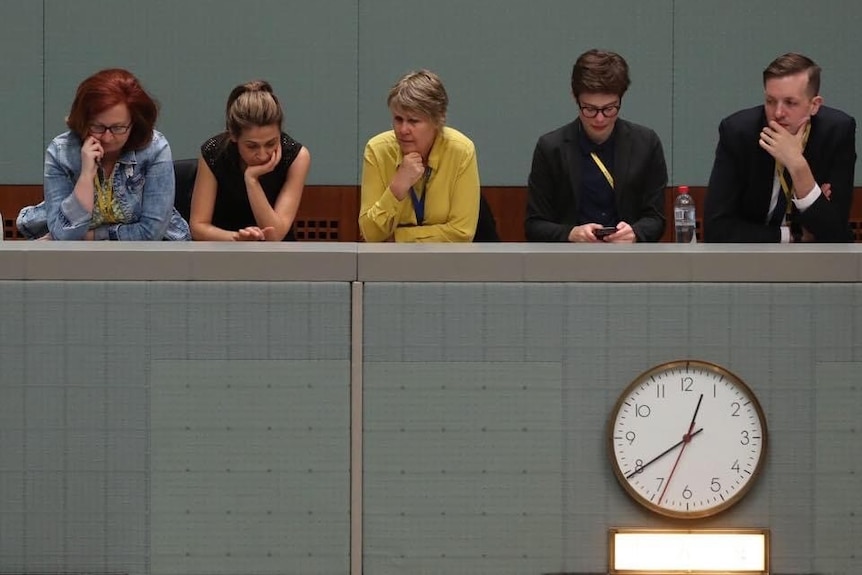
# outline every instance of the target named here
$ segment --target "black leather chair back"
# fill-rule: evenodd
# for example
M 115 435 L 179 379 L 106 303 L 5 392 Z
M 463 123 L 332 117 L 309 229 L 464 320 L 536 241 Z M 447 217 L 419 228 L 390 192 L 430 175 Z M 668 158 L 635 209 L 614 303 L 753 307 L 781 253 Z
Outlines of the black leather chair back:
M 480 193 L 480 200 L 479 213 L 476 231 L 473 242 L 499 242 L 500 240 L 496 226 L 496 221 L 489 205 L 484 197 Z
M 174 206 L 185 220 L 188 221 L 190 216 L 190 208 L 191 198 L 196 176 L 198 160 L 194 159 L 184 159 L 174 160 L 175 186 L 175 197 Z

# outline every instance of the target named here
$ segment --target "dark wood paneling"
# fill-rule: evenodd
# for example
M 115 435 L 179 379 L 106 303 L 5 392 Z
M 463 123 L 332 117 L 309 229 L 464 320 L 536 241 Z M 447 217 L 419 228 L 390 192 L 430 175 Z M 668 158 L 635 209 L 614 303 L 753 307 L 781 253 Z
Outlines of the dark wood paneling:
M 295 232 L 299 239 L 306 241 L 332 241 L 355 242 L 358 237 L 359 188 L 355 186 L 307 186 L 304 191 L 302 200 L 296 217 Z M 22 239 L 14 223 L 18 213 L 23 207 L 41 202 L 44 188 L 40 185 L 0 185 L 0 211 L 5 239 L 10 240 Z
M 36 204 L 42 200 L 43 194 L 43 185 L 0 185 L 0 215 L 2 215 L 2 232 L 5 240 L 13 240 L 24 239 L 19 233 L 15 224 L 15 221 L 19 212 L 24 206 Z
M 525 242 L 524 224 L 526 205 L 526 187 L 482 187 L 482 193 L 490 207 L 496 221 L 498 234 L 502 242 Z
M 359 241 L 358 216 L 360 200 L 359 186 L 306 186 L 296 220 L 295 233 L 300 241 L 329 241 L 352 242 Z M 483 188 L 482 192 L 493 212 L 501 242 L 525 242 L 524 227 L 526 200 L 526 187 L 489 186 Z M 3 217 L 3 232 L 6 239 L 21 239 L 15 226 L 15 218 L 22 207 L 42 201 L 42 185 L 0 185 L 0 213 Z M 857 241 L 862 242 L 862 187 L 855 188 L 850 221 Z M 668 223 L 661 241 L 668 242 L 673 241 L 673 201 L 675 189 L 667 188 L 665 200 L 665 212 Z M 694 186 L 689 188 L 696 205 L 698 237 L 702 237 L 705 186 Z
M 294 231 L 298 241 L 328 241 L 357 242 L 359 237 L 358 219 L 359 207 L 359 186 L 306 186 L 294 224 Z

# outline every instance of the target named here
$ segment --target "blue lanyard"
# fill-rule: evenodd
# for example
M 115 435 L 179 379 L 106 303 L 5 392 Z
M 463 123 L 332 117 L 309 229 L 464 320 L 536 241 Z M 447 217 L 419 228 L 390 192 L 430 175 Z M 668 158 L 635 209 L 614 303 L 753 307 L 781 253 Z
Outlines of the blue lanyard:
M 429 165 L 425 170 L 423 178 L 422 193 L 421 200 L 418 196 L 413 186 L 411 186 L 409 190 L 411 199 L 416 217 L 417 225 L 423 225 L 424 219 L 424 214 L 425 202 L 427 195 L 427 188 L 431 173 L 431 169 Z

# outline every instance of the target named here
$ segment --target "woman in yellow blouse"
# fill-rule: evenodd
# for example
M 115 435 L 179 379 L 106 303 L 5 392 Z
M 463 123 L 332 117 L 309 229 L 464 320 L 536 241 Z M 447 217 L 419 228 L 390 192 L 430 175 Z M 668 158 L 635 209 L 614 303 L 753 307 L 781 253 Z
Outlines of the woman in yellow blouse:
M 371 138 L 365 147 L 362 180 L 359 226 L 364 239 L 369 242 L 471 242 L 475 233 L 479 211 L 480 189 L 476 151 L 471 140 L 455 129 L 445 126 L 448 98 L 445 88 L 437 75 L 427 70 L 420 70 L 406 75 L 391 88 L 387 101 L 392 117 L 392 129 Z

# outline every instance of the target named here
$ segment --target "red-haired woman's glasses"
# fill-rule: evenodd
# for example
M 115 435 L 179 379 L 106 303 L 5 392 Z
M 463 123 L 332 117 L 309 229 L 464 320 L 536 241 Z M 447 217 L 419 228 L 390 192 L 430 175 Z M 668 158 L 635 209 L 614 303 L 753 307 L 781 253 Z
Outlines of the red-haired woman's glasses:
M 109 131 L 112 135 L 122 135 L 128 132 L 132 124 L 126 125 L 120 125 L 120 124 L 108 126 L 97 124 L 91 124 L 89 127 L 89 131 L 94 134 L 103 134 Z

